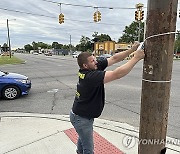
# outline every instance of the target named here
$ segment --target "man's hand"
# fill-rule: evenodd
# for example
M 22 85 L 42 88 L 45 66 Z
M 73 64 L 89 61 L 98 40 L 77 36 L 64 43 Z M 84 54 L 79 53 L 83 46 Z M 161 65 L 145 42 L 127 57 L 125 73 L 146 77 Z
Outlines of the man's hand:
M 136 50 L 134 53 L 134 58 L 138 59 L 139 60 L 143 59 L 145 57 L 144 50 L 142 49 L 138 49 L 140 50 Z
M 133 52 L 137 50 L 137 49 L 140 44 L 138 41 L 135 41 L 133 45 L 132 44 L 132 48 L 131 48 Z
M 110 66 L 125 59 L 126 57 L 132 53 L 137 50 L 137 49 L 140 44 L 140 43 L 136 41 L 135 43 L 134 41 L 134 43 L 131 49 L 130 49 L 117 53 L 113 56 L 107 59 L 108 61 L 108 66 Z
M 137 62 L 144 58 L 145 54 L 144 55 L 144 50 L 142 49 L 138 49 L 140 50 L 136 50 L 133 54 L 134 54 L 134 57 L 129 60 L 128 62 L 117 68 L 113 71 L 106 71 L 104 79 L 104 83 L 107 83 L 114 80 L 119 79 L 126 75 L 130 72 Z

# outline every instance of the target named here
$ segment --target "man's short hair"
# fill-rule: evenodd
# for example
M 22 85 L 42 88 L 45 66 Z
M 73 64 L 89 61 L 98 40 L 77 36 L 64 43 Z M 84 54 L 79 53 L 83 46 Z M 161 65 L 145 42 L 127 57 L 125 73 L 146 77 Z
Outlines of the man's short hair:
M 83 64 L 87 64 L 88 61 L 87 58 L 93 55 L 89 52 L 83 52 L 79 54 L 77 58 L 77 61 L 80 68 L 83 68 Z

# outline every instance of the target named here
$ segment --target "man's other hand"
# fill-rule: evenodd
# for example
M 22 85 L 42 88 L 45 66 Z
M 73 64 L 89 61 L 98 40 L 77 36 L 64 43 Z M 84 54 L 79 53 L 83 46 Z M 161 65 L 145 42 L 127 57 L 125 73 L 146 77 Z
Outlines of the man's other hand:
M 137 49 L 140 44 L 138 41 L 135 41 L 134 44 L 133 43 L 131 50 L 132 48 L 133 52 L 137 50 Z

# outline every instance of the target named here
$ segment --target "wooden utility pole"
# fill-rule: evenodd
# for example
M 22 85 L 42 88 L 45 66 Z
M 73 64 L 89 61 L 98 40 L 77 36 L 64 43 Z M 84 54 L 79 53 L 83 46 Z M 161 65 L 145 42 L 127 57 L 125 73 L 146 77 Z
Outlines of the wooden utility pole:
M 161 34 L 169 32 L 176 32 L 176 24 L 177 8 L 178 0 L 148 0 L 146 27 L 146 38 L 150 38 L 145 41 L 145 53 L 146 55 L 144 60 L 143 73 L 142 90 L 141 105 L 140 124 L 139 143 L 138 154 L 161 154 L 165 153 L 165 144 L 167 128 L 167 124 L 169 105 L 169 101 L 171 81 L 173 54 L 175 35 L 174 33 L 162 35 L 154 36 L 153 35 Z

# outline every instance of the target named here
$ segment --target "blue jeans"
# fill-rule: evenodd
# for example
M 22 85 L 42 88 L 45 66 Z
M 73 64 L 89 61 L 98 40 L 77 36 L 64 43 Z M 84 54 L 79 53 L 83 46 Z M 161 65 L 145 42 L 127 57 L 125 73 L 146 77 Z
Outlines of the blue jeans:
M 94 154 L 93 149 L 94 151 L 93 134 L 93 126 L 94 118 L 89 119 L 87 118 L 82 117 L 75 114 L 71 111 L 70 114 L 70 120 L 75 129 L 79 136 L 77 144 L 77 153 L 80 154 Z

